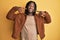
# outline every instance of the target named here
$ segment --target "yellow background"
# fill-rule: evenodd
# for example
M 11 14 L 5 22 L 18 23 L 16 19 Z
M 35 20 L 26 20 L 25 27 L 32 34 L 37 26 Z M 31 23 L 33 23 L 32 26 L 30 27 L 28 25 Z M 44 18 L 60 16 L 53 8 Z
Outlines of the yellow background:
M 60 40 L 60 24 L 59 26 L 60 20 L 60 0 L 34 0 L 37 4 L 37 10 L 44 10 L 48 11 L 51 16 L 52 22 L 49 24 L 45 24 L 45 33 L 46 35 L 44 39 L 42 40 Z M 11 38 L 13 23 L 13 21 L 9 20 L 6 19 L 6 16 L 9 10 L 14 6 L 18 6 L 21 7 L 19 6 L 24 7 L 25 5 L 29 0 L 0 0 L 0 40 L 13 40 L 15 39 Z M 40 40 L 39 37 L 38 35 L 38 39 Z

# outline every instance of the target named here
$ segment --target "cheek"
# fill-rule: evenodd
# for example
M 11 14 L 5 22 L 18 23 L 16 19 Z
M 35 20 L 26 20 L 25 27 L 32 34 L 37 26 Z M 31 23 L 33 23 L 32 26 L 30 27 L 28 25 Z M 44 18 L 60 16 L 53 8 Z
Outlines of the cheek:
M 34 7 L 32 7 L 31 10 L 34 11 Z
M 31 8 L 34 9 L 34 7 Z
M 33 10 L 34 10 L 34 7 L 30 8 Z

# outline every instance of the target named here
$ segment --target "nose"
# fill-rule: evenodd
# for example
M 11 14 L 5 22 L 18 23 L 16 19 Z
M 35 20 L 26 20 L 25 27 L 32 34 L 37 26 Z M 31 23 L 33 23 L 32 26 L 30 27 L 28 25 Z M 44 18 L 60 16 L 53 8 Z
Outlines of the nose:
M 32 9 L 32 6 L 30 6 L 30 9 Z

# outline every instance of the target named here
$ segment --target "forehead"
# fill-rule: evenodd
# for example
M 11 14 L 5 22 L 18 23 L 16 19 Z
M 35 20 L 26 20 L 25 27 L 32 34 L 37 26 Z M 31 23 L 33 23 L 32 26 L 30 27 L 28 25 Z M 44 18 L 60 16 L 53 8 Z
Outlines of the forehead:
M 30 3 L 29 6 L 32 5 L 30 6 L 34 6 L 34 3 Z

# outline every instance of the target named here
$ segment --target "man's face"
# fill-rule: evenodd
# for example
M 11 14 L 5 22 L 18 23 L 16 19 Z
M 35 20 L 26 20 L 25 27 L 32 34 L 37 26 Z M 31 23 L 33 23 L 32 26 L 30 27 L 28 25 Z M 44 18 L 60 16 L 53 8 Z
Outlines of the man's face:
M 28 7 L 28 11 L 31 13 L 34 12 L 34 3 L 30 3 Z

